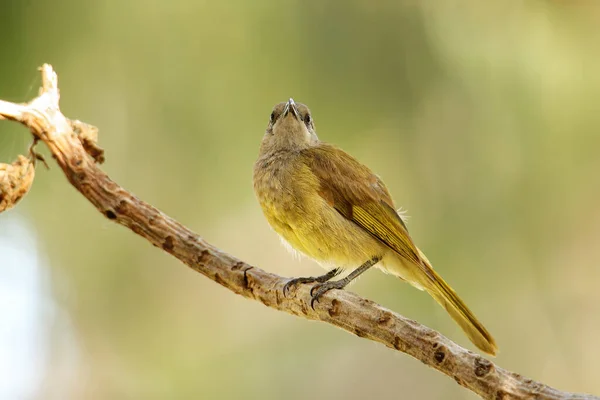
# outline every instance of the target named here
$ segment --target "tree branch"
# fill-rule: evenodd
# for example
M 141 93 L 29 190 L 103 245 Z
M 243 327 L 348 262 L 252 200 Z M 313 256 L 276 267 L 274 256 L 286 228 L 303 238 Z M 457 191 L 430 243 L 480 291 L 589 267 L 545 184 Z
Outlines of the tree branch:
M 46 144 L 70 183 L 90 201 L 104 216 L 126 227 L 175 257 L 196 271 L 236 293 L 250 299 L 257 300 L 269 307 L 308 319 L 322 321 L 339 327 L 360 337 L 375 341 L 407 354 L 451 377 L 458 383 L 486 399 L 600 399 L 594 396 L 565 393 L 501 368 L 484 358 L 461 347 L 437 332 L 347 291 L 333 290 L 324 295 L 314 310 L 310 307 L 310 285 L 301 285 L 286 297 L 282 291 L 286 279 L 249 265 L 221 251 L 178 222 L 135 196 L 111 180 L 96 164 L 103 161 L 103 151 L 96 145 L 97 131 L 87 124 L 67 119 L 60 111 L 57 77 L 49 64 L 41 67 L 43 85 L 39 96 L 26 105 L 0 101 L 0 118 L 17 121 L 28 127 L 34 136 Z

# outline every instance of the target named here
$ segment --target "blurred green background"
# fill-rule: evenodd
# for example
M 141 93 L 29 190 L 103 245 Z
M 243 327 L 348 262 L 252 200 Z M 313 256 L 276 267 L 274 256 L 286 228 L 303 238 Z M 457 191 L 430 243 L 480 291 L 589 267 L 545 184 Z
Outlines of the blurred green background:
M 102 168 L 118 183 L 185 224 L 218 247 L 256 266 L 290 277 L 322 272 L 313 262 L 293 260 L 264 220 L 251 188 L 252 166 L 273 105 L 290 97 L 311 106 L 321 140 L 336 143 L 382 175 L 397 203 L 409 211 L 411 234 L 435 266 L 494 334 L 500 347 L 499 365 L 564 390 L 600 394 L 597 340 L 600 330 L 600 227 L 599 186 L 600 110 L 600 3 L 589 1 L 484 2 L 476 0 L 445 2 L 405 1 L 155 1 L 3 0 L 0 9 L 0 99 L 24 102 L 36 96 L 40 81 L 36 68 L 46 61 L 58 72 L 64 114 L 98 126 L 107 161 Z M 122 227 L 106 220 L 68 182 L 52 161 L 50 172 L 39 167 L 32 191 L 13 211 L 0 215 L 0 337 L 0 399 L 393 399 L 475 399 L 474 395 L 446 377 L 407 356 L 326 325 L 299 319 L 236 296 L 191 270 Z M 372 270 L 350 289 L 438 330 L 466 347 L 473 347 L 440 307 L 424 294 L 391 277 Z M 29 145 L 30 137 L 23 126 L 0 121 L 0 161 L 10 162 Z

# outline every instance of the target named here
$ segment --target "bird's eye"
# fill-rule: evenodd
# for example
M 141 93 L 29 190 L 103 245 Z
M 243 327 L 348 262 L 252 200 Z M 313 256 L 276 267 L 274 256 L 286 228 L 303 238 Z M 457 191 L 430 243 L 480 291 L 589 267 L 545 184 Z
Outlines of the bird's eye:
M 273 123 L 275 119 L 275 114 L 273 111 L 270 116 L 270 122 Z
M 311 115 L 307 113 L 304 118 L 304 123 L 305 121 L 306 125 L 310 125 L 312 120 Z

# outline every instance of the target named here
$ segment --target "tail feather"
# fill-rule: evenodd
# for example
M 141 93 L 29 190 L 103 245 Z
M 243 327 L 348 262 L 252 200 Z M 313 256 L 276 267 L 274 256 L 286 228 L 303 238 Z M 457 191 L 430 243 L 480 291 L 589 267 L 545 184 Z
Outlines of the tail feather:
M 435 272 L 426 256 L 417 248 L 418 253 L 423 263 L 418 268 L 414 265 L 409 265 L 400 259 L 401 263 L 393 262 L 388 262 L 389 267 L 388 271 L 406 280 L 418 289 L 425 290 L 447 311 L 452 318 L 461 328 L 473 344 L 486 353 L 495 356 L 498 350 L 495 340 L 487 330 L 475 316 L 450 286 L 444 281 L 442 277 Z
M 408 262 L 394 253 L 390 253 L 384 260 L 380 267 L 385 271 L 391 273 L 405 280 L 418 289 L 427 291 L 449 314 L 452 318 L 460 327 L 473 344 L 486 353 L 492 355 L 496 355 L 498 349 L 494 339 L 486 329 L 454 291 L 434 270 L 425 255 L 417 248 L 418 255 L 422 262 L 419 266 Z
M 443 306 L 450 315 L 466 334 L 473 344 L 483 351 L 491 355 L 496 355 L 498 350 L 497 346 L 494 339 L 484 326 L 479 322 L 475 316 L 449 285 L 432 269 L 431 270 L 435 278 L 427 284 L 423 284 L 426 290 L 439 304 Z

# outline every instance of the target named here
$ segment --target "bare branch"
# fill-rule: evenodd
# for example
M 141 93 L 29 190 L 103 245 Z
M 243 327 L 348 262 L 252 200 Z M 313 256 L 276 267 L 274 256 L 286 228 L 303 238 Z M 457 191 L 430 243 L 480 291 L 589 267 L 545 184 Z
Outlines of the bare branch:
M 34 136 L 46 144 L 71 184 L 87 198 L 104 216 L 126 227 L 177 258 L 196 271 L 236 293 L 250 299 L 257 300 L 269 307 L 308 319 L 322 321 L 339 327 L 360 337 L 379 342 L 393 349 L 401 351 L 451 377 L 459 384 L 487 399 L 600 399 L 594 396 L 565 393 L 501 368 L 479 355 L 465 349 L 433 330 L 347 291 L 333 290 L 324 295 L 314 311 L 310 306 L 310 285 L 302 285 L 286 297 L 282 291 L 286 279 L 249 265 L 221 251 L 181 224 L 135 196 L 111 180 L 95 163 L 102 160 L 102 151 L 96 144 L 96 129 L 82 122 L 67 120 L 60 111 L 57 77 L 50 65 L 43 65 L 42 70 L 43 87 L 39 96 L 26 105 L 21 105 L 0 101 L 0 118 L 19 121 L 30 129 Z
M 11 164 L 0 163 L 0 212 L 5 211 L 15 206 L 28 192 L 32 185 L 35 174 L 35 158 L 30 159 L 23 156 L 19 155 L 16 161 Z

